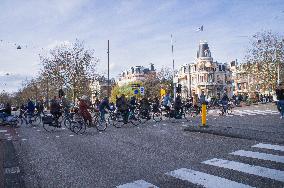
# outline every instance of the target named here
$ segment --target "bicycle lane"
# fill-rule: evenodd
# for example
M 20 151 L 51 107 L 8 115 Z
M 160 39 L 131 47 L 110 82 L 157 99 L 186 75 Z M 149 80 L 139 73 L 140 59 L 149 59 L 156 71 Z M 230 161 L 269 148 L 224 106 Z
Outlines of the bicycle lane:
M 0 187 L 25 187 L 24 183 L 22 179 L 22 172 L 19 167 L 19 164 L 17 155 L 14 146 L 14 142 L 18 140 L 17 129 L 6 127 L 1 126 L 0 129 Z

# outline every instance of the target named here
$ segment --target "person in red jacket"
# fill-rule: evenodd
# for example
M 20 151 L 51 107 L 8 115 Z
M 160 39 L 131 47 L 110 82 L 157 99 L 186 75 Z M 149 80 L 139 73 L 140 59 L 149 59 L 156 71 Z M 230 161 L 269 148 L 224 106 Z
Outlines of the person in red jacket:
M 86 96 L 82 96 L 79 102 L 79 112 L 82 117 L 83 117 L 86 122 L 88 122 L 89 126 L 93 125 L 92 124 L 92 117 L 89 111 L 87 110 L 91 108 L 88 104 L 88 97 Z

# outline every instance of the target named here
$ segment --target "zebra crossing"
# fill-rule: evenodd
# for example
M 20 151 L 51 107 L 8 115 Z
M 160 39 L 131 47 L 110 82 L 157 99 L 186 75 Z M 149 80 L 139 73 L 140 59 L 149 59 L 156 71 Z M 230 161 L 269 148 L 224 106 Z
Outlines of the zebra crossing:
M 278 115 L 279 113 L 278 111 L 272 110 L 251 110 L 245 109 L 241 110 L 237 109 L 233 109 L 232 113 L 227 115 L 228 116 L 241 116 L 239 117 L 247 116 L 264 115 L 264 116 L 269 115 Z M 209 110 L 209 114 L 212 114 L 214 116 L 219 116 L 218 110 L 213 110 L 210 112 Z
M 209 188 L 216 188 L 214 187 L 223 188 L 227 187 L 238 188 L 250 188 L 254 186 L 246 184 L 242 182 L 238 182 L 204 172 L 195 170 L 188 168 L 181 168 L 165 173 L 167 177 L 175 178 L 175 179 L 191 183 L 195 185 L 201 186 Z M 218 158 L 213 158 L 200 163 L 210 167 L 215 167 L 227 170 L 232 170 L 236 172 L 245 174 L 246 175 L 252 175 L 260 177 L 269 179 L 273 181 L 284 183 L 284 171 L 276 169 L 269 168 L 261 166 L 253 165 L 237 161 L 230 160 Z M 255 145 L 251 146 L 254 150 L 260 149 L 261 152 L 245 150 L 240 150 L 229 153 L 228 155 L 232 155 L 240 157 L 255 159 L 263 161 L 273 162 L 280 165 L 284 165 L 284 156 L 268 153 L 272 151 L 284 152 L 284 146 L 260 143 Z M 138 180 L 136 181 L 117 186 L 119 188 L 157 188 L 159 187 L 144 180 Z M 265 154 L 263 151 L 261 149 L 265 149 L 265 150 Z

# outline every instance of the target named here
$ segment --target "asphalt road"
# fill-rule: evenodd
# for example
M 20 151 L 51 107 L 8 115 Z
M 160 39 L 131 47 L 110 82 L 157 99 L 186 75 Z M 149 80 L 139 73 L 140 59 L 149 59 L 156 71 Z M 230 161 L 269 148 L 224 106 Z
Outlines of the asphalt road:
M 8 134 L 0 133 L 0 137 L 12 140 L 19 159 L 21 172 L 26 187 L 91 187 L 106 188 L 119 186 L 123 187 L 134 187 L 133 182 L 142 187 L 169 187 L 173 188 L 180 187 L 219 187 L 284 187 L 284 141 L 284 120 L 280 120 L 275 106 L 270 104 L 238 108 L 233 110 L 249 110 L 254 111 L 255 115 L 251 112 L 225 116 L 218 116 L 217 112 L 210 112 L 208 116 L 208 125 L 217 129 L 223 127 L 238 131 L 239 134 L 250 135 L 250 139 L 233 138 L 227 135 L 218 135 L 184 131 L 187 126 L 200 125 L 200 117 L 192 118 L 190 122 L 180 120 L 174 123 L 165 120 L 160 123 L 149 122 L 136 127 L 129 124 L 119 129 L 109 126 L 105 132 L 100 133 L 93 128 L 89 128 L 84 135 L 77 135 L 66 129 L 59 129 L 52 133 L 46 132 L 41 126 L 35 127 L 23 126 L 14 130 L 9 129 Z M 273 144 L 271 145 L 258 145 L 260 143 Z M 0 131 L 8 128 L 0 126 Z M 252 155 L 246 157 L 241 155 Z

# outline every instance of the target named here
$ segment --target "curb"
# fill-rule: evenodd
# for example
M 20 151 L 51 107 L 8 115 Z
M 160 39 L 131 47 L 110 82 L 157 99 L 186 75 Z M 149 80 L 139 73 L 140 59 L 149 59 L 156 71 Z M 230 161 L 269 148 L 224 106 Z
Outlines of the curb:
M 22 174 L 20 170 L 19 164 L 15 149 L 12 141 L 3 140 L 4 146 L 4 160 L 3 164 L 4 170 L 4 187 L 10 188 L 25 188 L 24 182 L 22 178 Z
M 195 132 L 196 132 L 221 136 L 232 138 L 244 139 L 249 140 L 259 141 L 263 141 L 275 143 L 282 144 L 284 143 L 284 141 L 281 141 L 279 142 L 267 139 L 254 137 L 249 135 L 238 134 L 236 133 L 232 133 L 233 128 L 231 127 L 225 127 L 217 129 L 214 129 L 210 127 L 200 127 L 193 126 L 185 128 L 184 127 L 184 131 Z

